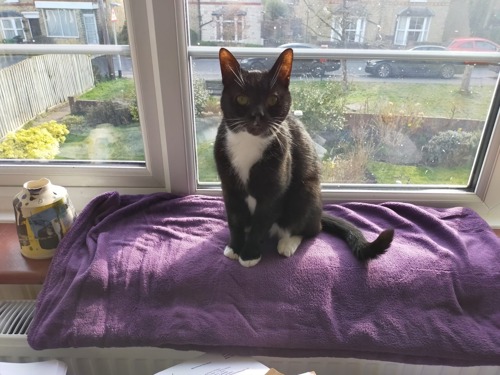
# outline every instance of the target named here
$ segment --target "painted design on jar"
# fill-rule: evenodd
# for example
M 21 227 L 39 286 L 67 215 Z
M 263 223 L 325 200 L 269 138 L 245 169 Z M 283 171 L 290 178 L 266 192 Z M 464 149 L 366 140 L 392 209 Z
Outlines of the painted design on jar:
M 61 240 L 70 228 L 76 216 L 75 211 L 65 188 L 52 184 L 49 179 L 44 178 L 37 180 L 29 181 L 24 184 L 22 190 L 14 197 L 13 204 L 16 217 L 16 221 L 17 231 L 21 248 L 21 253 L 28 258 L 41 259 L 49 258 L 53 256 Z

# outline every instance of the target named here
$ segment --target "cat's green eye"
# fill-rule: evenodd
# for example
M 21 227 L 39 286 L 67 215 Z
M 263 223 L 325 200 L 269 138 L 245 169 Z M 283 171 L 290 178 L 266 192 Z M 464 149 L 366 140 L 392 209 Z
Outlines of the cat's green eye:
M 278 101 L 278 97 L 276 95 L 272 95 L 267 98 L 267 104 L 268 106 L 272 106 L 276 105 Z
M 236 98 L 236 100 L 239 105 L 246 106 L 249 104 L 249 100 L 248 96 L 244 95 L 238 95 Z

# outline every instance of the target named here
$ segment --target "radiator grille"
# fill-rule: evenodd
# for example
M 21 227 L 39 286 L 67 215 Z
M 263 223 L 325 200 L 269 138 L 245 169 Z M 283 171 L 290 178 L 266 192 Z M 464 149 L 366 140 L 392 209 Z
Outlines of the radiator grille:
M 32 321 L 35 307 L 35 300 L 28 300 L 26 301 L 0 301 L 0 335 L 26 335 L 29 327 Z
M 42 351 L 35 351 L 29 347 L 26 334 L 32 321 L 35 308 L 35 300 L 0 300 L 0 361 L 15 362 L 32 362 L 53 359 L 58 359 L 64 362 L 68 367 L 68 375 L 135 375 L 139 374 L 152 375 L 171 366 L 195 358 L 203 353 L 199 352 L 144 347 L 120 348 L 80 348 L 50 349 Z M 484 366 L 460 368 L 456 367 L 411 365 L 387 362 L 336 358 L 288 358 L 254 357 L 259 361 L 286 374 L 297 374 L 313 370 L 319 375 L 329 375 L 334 373 L 338 375 L 399 375 L 403 374 L 424 375 L 436 374 L 443 375 L 500 375 L 500 366 Z

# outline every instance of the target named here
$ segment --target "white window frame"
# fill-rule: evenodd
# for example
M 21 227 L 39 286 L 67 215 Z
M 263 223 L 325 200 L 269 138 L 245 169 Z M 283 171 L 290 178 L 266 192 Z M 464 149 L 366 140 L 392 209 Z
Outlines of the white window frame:
M 406 46 L 408 43 L 408 34 L 411 32 L 419 32 L 419 36 L 417 42 L 423 42 L 427 41 L 429 31 L 430 27 L 431 17 L 425 16 L 400 15 L 397 19 L 396 27 L 396 31 L 394 37 L 394 44 L 397 45 Z M 422 29 L 410 28 L 412 19 L 417 19 L 423 19 Z
M 47 34 L 48 37 L 61 38 L 79 38 L 78 21 L 78 16 L 75 10 L 71 9 L 44 9 L 44 13 L 45 17 Z M 68 30 L 70 33 L 66 33 L 64 30 L 63 24 L 66 18 L 73 18 L 74 24 L 74 30 Z M 48 26 L 52 22 L 51 18 L 55 16 L 57 24 L 57 29 L 60 31 L 56 33 L 51 33 L 51 27 Z M 53 14 L 50 17 L 49 14 Z M 74 32 L 74 34 L 71 33 Z
M 96 17 L 94 13 L 84 13 L 83 15 L 82 13 L 83 19 L 83 24 L 85 35 L 85 40 L 87 44 L 99 44 L 99 37 L 98 33 Z
M 168 191 L 178 194 L 199 194 L 220 195 L 220 189 L 214 187 L 200 188 L 196 183 L 193 103 L 190 88 L 190 57 L 217 57 L 217 48 L 187 47 L 188 35 L 184 23 L 187 18 L 182 1 L 144 0 L 139 1 L 129 1 L 125 4 L 127 13 L 131 47 L 130 51 L 118 46 L 76 46 L 84 50 L 93 51 L 100 48 L 115 54 L 131 54 L 134 61 L 134 77 L 136 81 L 141 122 L 145 144 L 147 167 L 135 166 L 104 166 L 88 165 L 77 167 L 71 165 L 55 166 L 39 164 L 29 165 L 0 164 L 0 220 L 13 221 L 12 198 L 26 180 L 47 176 L 56 184 L 66 186 L 76 208 L 80 210 L 97 195 L 111 190 L 126 194 L 145 194 L 157 191 Z M 485 158 L 476 189 L 472 191 L 449 189 L 420 189 L 394 190 L 389 186 L 379 186 L 372 190 L 359 186 L 332 188 L 324 192 L 324 202 L 359 201 L 370 202 L 401 201 L 437 207 L 463 206 L 473 208 L 494 227 L 500 228 L 500 122 L 497 116 L 490 120 L 494 122 L 494 130 Z M 396 56 L 402 51 L 378 50 L 346 50 L 336 49 L 331 51 L 338 58 L 384 58 Z M 28 45 L 33 54 L 40 51 L 56 53 L 57 45 Z M 261 48 L 233 49 L 238 55 L 255 56 L 263 53 Z M 487 52 L 474 55 L 484 61 L 500 61 L 500 54 Z M 21 51 L 22 45 L 0 45 L 0 52 Z M 306 58 L 326 51 L 300 51 Z M 276 55 L 279 49 L 266 49 L 264 53 Z M 436 52 L 426 51 L 421 56 L 436 56 Z M 497 93 L 500 98 L 500 91 L 497 83 Z
M 359 17 L 351 16 L 348 20 L 350 26 L 354 25 L 356 27 L 352 28 L 347 27 L 345 31 L 346 37 L 347 37 L 346 42 L 363 43 L 365 34 L 366 26 L 366 17 Z M 331 41 L 339 41 L 338 35 L 342 33 L 342 16 L 336 16 L 333 20 L 333 25 L 331 35 Z M 351 37 L 354 36 L 354 38 Z
M 215 31 L 215 40 L 220 42 L 225 41 L 232 42 L 232 41 L 236 42 L 244 40 L 245 22 L 245 16 L 236 14 L 230 18 L 225 18 L 223 12 L 219 15 L 213 16 L 215 24 L 214 33 Z M 233 29 L 231 38 L 226 40 L 224 38 L 225 32 L 229 29 Z
M 0 26 L 2 30 L 2 35 L 4 39 L 11 39 L 16 36 L 20 36 L 25 40 L 26 38 L 22 17 L 4 17 L 0 18 Z M 6 31 L 9 31 L 14 33 L 14 37 L 7 37 L 6 35 Z M 8 21 L 10 23 L 10 27 L 5 27 L 4 22 L 4 21 Z M 21 26 L 19 29 L 16 25 L 16 22 L 20 22 Z

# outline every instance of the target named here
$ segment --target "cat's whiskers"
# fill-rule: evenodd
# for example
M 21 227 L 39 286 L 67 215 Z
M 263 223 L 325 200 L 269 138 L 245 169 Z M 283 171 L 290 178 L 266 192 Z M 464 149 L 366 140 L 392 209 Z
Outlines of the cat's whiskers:
M 242 118 L 237 118 L 235 119 L 225 119 L 229 126 L 230 125 L 232 129 L 237 131 L 241 128 L 245 128 L 246 126 L 246 120 Z
M 278 78 L 278 76 L 282 66 L 282 63 L 280 63 L 278 69 L 276 69 L 270 83 L 270 88 L 272 89 L 276 83 Z
M 230 69 L 233 74 L 235 78 L 235 82 L 242 88 L 244 88 L 245 84 L 245 82 L 240 70 L 239 69 L 237 73 L 233 68 L 230 68 Z
M 281 137 L 279 137 L 280 134 L 285 137 L 285 138 L 288 142 L 293 141 L 289 132 L 284 132 L 284 128 L 280 120 L 274 120 L 270 122 L 270 129 L 280 148 L 283 153 L 287 149 Z

